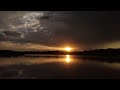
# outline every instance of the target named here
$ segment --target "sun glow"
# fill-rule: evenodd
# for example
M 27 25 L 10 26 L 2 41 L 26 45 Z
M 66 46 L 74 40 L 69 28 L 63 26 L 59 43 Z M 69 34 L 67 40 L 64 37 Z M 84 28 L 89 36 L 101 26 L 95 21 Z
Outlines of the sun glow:
M 69 47 L 66 47 L 65 50 L 69 52 L 70 51 L 73 49 Z

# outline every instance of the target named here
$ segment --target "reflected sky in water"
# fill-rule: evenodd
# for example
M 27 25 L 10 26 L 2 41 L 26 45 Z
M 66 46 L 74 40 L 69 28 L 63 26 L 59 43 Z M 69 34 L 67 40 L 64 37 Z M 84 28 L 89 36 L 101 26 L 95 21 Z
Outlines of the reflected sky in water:
M 116 62 L 112 63 L 107 62 L 103 62 L 95 60 L 94 61 L 90 60 L 89 59 L 85 60 L 80 57 L 72 55 L 66 55 L 52 56 L 53 55 L 49 56 L 33 57 L 18 57 L 4 58 L 0 58 L 0 78 L 20 78 L 39 78 L 43 78 L 47 79 L 52 78 L 88 78 L 119 78 L 120 76 L 120 63 Z
M 70 56 L 71 55 L 62 55 L 58 57 L 49 56 L 51 57 L 43 56 L 45 57 L 41 56 L 43 57 L 21 57 L 13 58 L 15 57 L 7 58 L 0 58 L 0 66 L 4 66 L 17 65 L 25 65 L 40 64 L 49 63 L 58 62 L 67 63 L 65 64 L 72 63 L 73 63 L 77 60 L 73 60 Z

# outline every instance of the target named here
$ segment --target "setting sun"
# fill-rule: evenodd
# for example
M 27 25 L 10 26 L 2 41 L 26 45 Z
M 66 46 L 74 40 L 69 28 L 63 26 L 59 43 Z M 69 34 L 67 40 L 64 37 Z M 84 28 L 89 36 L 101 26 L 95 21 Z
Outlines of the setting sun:
M 68 51 L 69 51 L 73 48 L 66 47 L 65 50 Z

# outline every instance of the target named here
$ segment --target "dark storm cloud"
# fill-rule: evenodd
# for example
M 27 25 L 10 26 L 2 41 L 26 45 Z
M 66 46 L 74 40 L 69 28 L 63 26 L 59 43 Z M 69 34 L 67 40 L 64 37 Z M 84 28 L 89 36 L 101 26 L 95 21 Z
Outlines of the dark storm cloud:
M 15 31 L 5 31 L 1 32 L 5 34 L 3 35 L 15 37 L 19 37 L 21 34 Z
M 77 12 L 72 11 L 74 12 L 58 12 L 61 14 L 57 14 L 55 15 L 59 15 L 54 18 L 55 21 L 52 23 L 51 23 L 49 28 L 55 30 L 56 36 L 59 36 L 63 38 L 64 40 L 65 41 L 72 40 L 79 45 L 83 45 L 84 46 L 89 47 L 90 45 L 94 47 L 96 45 L 98 45 L 104 43 L 115 41 L 120 41 L 120 31 L 119 33 L 120 26 L 119 28 L 120 21 L 120 17 L 119 19 L 120 12 L 105 12 L 89 11 L 83 12 L 85 11 Z M 59 16 L 60 15 L 62 16 Z M 53 26 L 55 27 L 52 27 Z
M 33 43 L 45 45 L 50 46 L 54 46 L 56 47 L 61 45 L 68 44 L 86 49 L 93 48 L 100 45 L 115 42 L 119 42 L 120 40 L 120 16 L 120 12 L 118 11 L 71 11 L 40 11 L 36 12 L 18 11 L 13 11 L 9 12 L 5 11 L 6 12 L 1 11 L 0 14 L 0 41 L 5 41 L 3 40 L 9 41 L 13 41 L 17 43 Z

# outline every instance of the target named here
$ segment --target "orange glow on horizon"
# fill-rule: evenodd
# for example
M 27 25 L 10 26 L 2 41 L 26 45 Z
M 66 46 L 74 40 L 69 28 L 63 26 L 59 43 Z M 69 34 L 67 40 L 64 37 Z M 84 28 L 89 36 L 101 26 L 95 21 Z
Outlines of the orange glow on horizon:
M 69 47 L 68 47 L 64 48 L 64 49 L 69 52 L 70 51 L 73 49 Z

